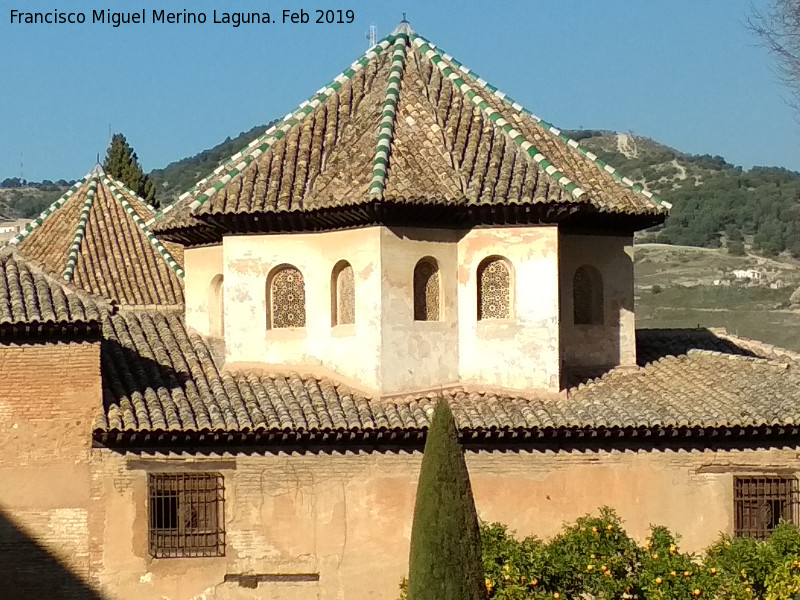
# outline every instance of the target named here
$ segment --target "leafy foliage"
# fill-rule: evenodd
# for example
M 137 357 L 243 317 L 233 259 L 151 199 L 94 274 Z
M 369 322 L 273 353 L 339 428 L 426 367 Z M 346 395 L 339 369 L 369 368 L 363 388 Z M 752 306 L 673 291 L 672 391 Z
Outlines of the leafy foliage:
M 154 207 L 158 207 L 155 184 L 148 175 L 144 174 L 138 160 L 137 154 L 129 144 L 122 133 L 113 134 L 103 167 L 108 175 L 120 181 Z
M 565 600 L 575 598 L 590 600 L 693 600 L 700 599 L 729 600 L 793 600 L 800 596 L 800 528 L 781 523 L 766 542 L 723 535 L 701 557 L 681 551 L 678 538 L 665 527 L 653 526 L 645 544 L 639 545 L 627 535 L 619 518 L 613 510 L 602 508 L 597 516 L 587 515 L 564 527 L 561 533 L 547 543 L 535 538 L 517 539 L 503 524 L 481 524 L 483 564 L 489 600 Z M 407 600 L 405 580 L 401 586 L 401 600 Z
M 479 527 L 466 465 L 453 416 L 446 401 L 440 400 L 437 404 L 427 436 L 419 479 L 411 538 L 408 596 L 410 600 L 482 600 L 485 596 Z

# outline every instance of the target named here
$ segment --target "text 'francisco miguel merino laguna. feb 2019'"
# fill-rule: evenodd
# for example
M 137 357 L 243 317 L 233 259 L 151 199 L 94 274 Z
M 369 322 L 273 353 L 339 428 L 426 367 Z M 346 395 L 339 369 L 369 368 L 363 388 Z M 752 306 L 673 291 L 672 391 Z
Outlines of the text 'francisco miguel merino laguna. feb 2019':
M 29 12 L 10 9 L 10 23 L 23 25 L 44 24 L 107 24 L 113 27 L 135 24 L 173 24 L 178 25 L 201 24 L 224 24 L 234 27 L 247 24 L 267 24 L 271 23 L 288 24 L 350 24 L 355 20 L 355 12 L 349 9 L 318 9 L 310 11 L 286 9 L 271 12 L 232 12 L 213 10 L 210 14 L 202 11 L 193 12 L 185 9 L 181 11 L 167 11 L 163 9 L 157 9 L 121 12 L 108 9 L 70 12 L 55 10 L 44 12 Z

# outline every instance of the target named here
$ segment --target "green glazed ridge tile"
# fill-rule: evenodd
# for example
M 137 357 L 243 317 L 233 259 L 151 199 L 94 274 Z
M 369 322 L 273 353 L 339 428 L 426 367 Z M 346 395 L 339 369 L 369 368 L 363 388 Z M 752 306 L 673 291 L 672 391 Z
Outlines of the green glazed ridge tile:
M 487 82 L 461 63 L 422 36 L 413 33 L 411 41 L 421 49 L 422 45 L 426 45 L 432 49 L 441 57 L 467 76 L 481 87 L 487 90 L 517 111 L 526 115 L 538 123 L 547 131 L 569 146 L 597 164 L 617 180 L 658 205 L 670 209 L 671 205 L 639 184 L 622 175 L 614 168 L 602 162 L 592 153 L 584 148 L 576 141 L 566 135 L 558 128 L 540 118 L 494 86 Z
M 9 243 L 11 245 L 17 245 L 23 241 L 30 233 L 42 225 L 45 219 L 59 208 L 73 195 L 87 183 L 92 177 L 91 173 L 86 175 L 83 179 L 77 182 L 66 192 L 43 211 L 25 227 L 25 229 L 15 236 Z
M 387 88 L 382 110 L 373 165 L 373 172 L 369 192 L 370 198 L 379 200 L 383 198 L 392 142 L 394 137 L 394 129 L 398 101 L 402 84 L 402 76 L 406 55 L 407 36 L 399 33 L 396 37 L 393 47 L 391 63 L 387 80 Z
M 64 270 L 62 276 L 67 283 L 71 282 L 74 275 L 74 271 L 80 251 L 81 246 L 85 236 L 85 232 L 91 210 L 95 199 L 98 182 L 96 174 L 89 182 L 89 187 L 80 214 L 73 241 L 68 252 L 67 262 Z
M 286 135 L 290 129 L 298 124 L 345 83 L 385 51 L 389 46 L 393 44 L 397 36 L 387 36 L 370 49 L 361 57 L 351 64 L 349 68 L 339 74 L 326 86 L 317 91 L 310 99 L 301 103 L 295 111 L 286 115 L 281 122 L 271 127 L 261 136 L 249 144 L 246 149 L 232 156 L 209 176 L 201 180 L 188 192 L 182 195 L 180 200 L 199 193 L 198 197 L 190 203 L 189 209 L 192 214 L 218 192 L 213 186 L 200 191 L 210 180 L 222 174 L 218 181 L 225 184 L 232 179 L 231 170 L 237 168 L 242 169 L 247 164 L 238 162 L 246 153 L 252 161 L 269 149 L 275 141 L 280 139 Z M 251 149 L 257 144 L 262 144 L 259 148 Z
M 184 278 L 184 271 L 162 243 L 149 229 L 147 225 L 135 211 L 125 196 L 119 192 L 118 187 L 122 187 L 119 182 L 104 175 L 102 181 L 109 189 L 114 197 L 121 205 L 150 243 L 159 254 L 165 261 L 172 271 L 176 273 L 180 278 Z

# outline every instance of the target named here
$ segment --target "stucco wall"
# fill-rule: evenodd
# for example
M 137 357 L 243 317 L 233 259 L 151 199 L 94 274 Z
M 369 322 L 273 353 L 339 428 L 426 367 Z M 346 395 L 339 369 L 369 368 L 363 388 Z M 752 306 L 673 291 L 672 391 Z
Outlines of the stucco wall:
M 226 362 L 232 367 L 254 364 L 302 368 L 319 367 L 367 390 L 383 394 L 400 393 L 463 382 L 517 389 L 557 389 L 559 382 L 558 274 L 559 240 L 556 226 L 517 228 L 489 228 L 466 231 L 379 227 L 323 233 L 224 237 L 223 246 L 189 249 L 186 253 L 186 324 L 207 336 L 210 332 L 209 291 L 215 276 L 224 274 Z M 270 329 L 267 317 L 267 279 L 279 265 L 292 265 L 301 271 L 305 284 L 306 327 Z M 512 269 L 514 314 L 510 320 L 477 320 L 477 266 L 484 259 L 495 254 L 508 259 Z M 440 266 L 441 312 L 439 321 L 414 320 L 413 272 L 418 260 L 432 256 Z M 331 326 L 331 273 L 338 260 L 347 260 L 354 269 L 356 313 L 354 325 Z
M 567 234 L 561 233 L 559 251 L 561 296 L 560 310 L 562 357 L 565 370 L 571 367 L 607 367 L 636 364 L 633 265 L 633 249 L 631 236 L 600 236 Z M 598 269 L 602 277 L 604 297 L 603 324 L 574 325 L 573 302 L 573 283 L 576 270 L 583 265 L 590 265 Z
M 337 600 L 396 599 L 398 582 L 406 571 L 416 483 L 421 457 L 419 453 L 220 456 L 175 465 L 175 460 L 118 455 L 98 450 L 95 465 L 104 485 L 104 506 L 108 516 L 104 533 L 103 571 L 98 576 L 110 598 L 166 598 L 170 600 L 264 598 Z M 521 536 L 533 534 L 548 538 L 558 532 L 563 523 L 607 504 L 617 509 L 628 532 L 643 541 L 651 524 L 663 524 L 683 536 L 682 547 L 697 551 L 712 543 L 721 531 L 733 531 L 733 474 L 774 473 L 776 468 L 798 468 L 797 448 L 771 451 L 697 452 L 480 452 L 467 455 L 478 512 L 482 520 L 505 522 Z M 219 558 L 153 559 L 147 555 L 146 472 L 172 468 L 205 468 L 225 475 L 227 555 Z M 265 580 L 252 590 L 233 582 L 224 582 L 225 575 L 259 575 Z M 300 582 L 288 582 L 288 576 L 316 576 Z
M 217 307 L 209 306 L 209 292 L 212 281 L 218 275 L 223 274 L 223 245 L 219 244 L 214 246 L 187 248 L 184 253 L 185 316 L 187 326 L 206 336 L 210 334 L 211 316 L 209 312 Z
M 378 227 L 365 229 L 308 234 L 244 236 L 226 236 L 224 240 L 224 267 L 226 360 L 230 363 L 259 363 L 269 365 L 322 366 L 369 389 L 380 389 L 381 304 L 380 233 Z M 273 269 L 284 264 L 292 265 L 302 273 L 305 285 L 306 326 L 302 328 L 269 329 L 267 323 L 267 280 Z M 331 326 L 331 279 L 334 266 L 341 260 L 347 260 L 353 267 L 355 282 L 355 325 Z
M 382 393 L 390 393 L 424 389 L 458 382 L 458 324 L 457 283 L 456 279 L 458 260 L 456 244 L 460 234 L 449 230 L 395 229 L 381 228 L 382 313 L 381 317 L 382 333 Z M 414 305 L 413 274 L 417 262 L 424 257 L 432 257 L 438 262 L 440 283 L 440 319 L 436 321 L 414 321 Z
M 559 382 L 558 269 L 559 243 L 558 231 L 555 226 L 472 229 L 460 240 L 458 246 L 459 358 L 462 381 L 522 390 L 545 388 L 558 391 Z M 511 277 L 514 288 L 511 295 L 513 305 L 512 318 L 507 320 L 477 320 L 478 291 L 477 270 L 481 261 L 492 255 L 507 258 L 513 271 Z
M 2 595 L 19 599 L 52 597 L 65 598 L 87 598 L 91 595 L 86 586 L 90 572 L 90 456 L 91 434 L 95 417 L 102 405 L 99 343 L 0 346 L 0 564 Z

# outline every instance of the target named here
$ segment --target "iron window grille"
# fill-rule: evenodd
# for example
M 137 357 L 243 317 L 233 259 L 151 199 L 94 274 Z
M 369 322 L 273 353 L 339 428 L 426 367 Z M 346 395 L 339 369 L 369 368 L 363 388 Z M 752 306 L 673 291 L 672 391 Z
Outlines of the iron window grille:
M 798 523 L 798 480 L 792 477 L 776 477 L 734 477 L 734 486 L 735 535 L 739 537 L 750 537 L 761 540 L 766 539 L 780 522 Z
M 214 473 L 181 473 L 177 474 L 149 474 L 149 551 L 152 556 L 158 558 L 225 556 L 224 503 L 224 481 L 222 475 Z

